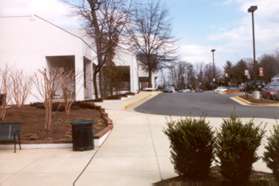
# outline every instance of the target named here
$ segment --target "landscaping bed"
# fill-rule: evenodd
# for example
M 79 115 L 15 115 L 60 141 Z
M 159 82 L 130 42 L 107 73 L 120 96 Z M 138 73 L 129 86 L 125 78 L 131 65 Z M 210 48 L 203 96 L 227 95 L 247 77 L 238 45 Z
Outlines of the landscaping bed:
M 248 101 L 255 104 L 279 104 L 279 101 L 268 99 L 266 99 L 262 98 L 258 100 L 259 99 L 255 99 L 251 96 L 249 95 L 243 95 L 239 96 L 239 97 Z
M 201 182 L 202 181 L 196 181 L 184 179 L 181 177 L 176 177 L 161 181 L 152 185 L 157 186 L 227 186 L 226 182 L 223 180 L 218 167 L 213 167 L 211 170 L 211 174 L 209 179 L 205 181 Z M 246 186 L 277 186 L 277 184 L 274 179 L 272 174 L 265 173 L 259 172 L 253 172 L 251 176 L 249 185 Z
M 240 92 L 240 90 L 232 90 L 228 89 L 230 90 L 225 90 L 224 93 L 227 94 L 239 94 Z
M 94 133 L 94 137 L 100 137 L 97 135 L 102 135 L 104 130 L 107 131 L 108 127 L 111 127 L 111 122 L 108 117 L 104 110 L 94 104 L 78 102 L 73 105 L 71 111 L 69 115 L 66 114 L 61 107 L 57 106 L 58 104 L 54 105 L 52 129 L 49 131 L 45 130 L 44 127 L 45 116 L 43 104 L 39 103 L 23 106 L 22 108 L 10 107 L 8 110 L 6 118 L 3 122 L 8 121 L 14 122 L 16 121 L 22 123 L 21 129 L 22 129 L 21 135 L 21 139 L 22 143 L 29 144 L 57 143 L 72 143 L 71 127 L 70 123 L 74 120 L 79 119 L 89 120 L 93 120 L 96 122 L 93 126 Z

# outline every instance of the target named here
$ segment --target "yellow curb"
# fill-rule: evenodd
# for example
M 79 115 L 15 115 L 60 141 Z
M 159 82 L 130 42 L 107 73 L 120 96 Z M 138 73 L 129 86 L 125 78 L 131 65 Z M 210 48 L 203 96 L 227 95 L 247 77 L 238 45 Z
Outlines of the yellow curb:
M 249 106 L 265 107 L 279 107 L 279 104 L 274 104 L 276 103 L 272 104 L 264 104 L 256 103 L 252 103 L 249 101 L 238 96 L 234 97 L 232 97 L 231 100 L 232 100 L 240 104 L 240 105 Z
M 247 100 L 244 99 L 238 96 L 234 97 L 231 98 L 231 99 L 242 105 L 247 106 L 252 105 L 252 103 Z
M 138 95 L 138 97 L 133 100 L 129 101 L 130 102 L 124 103 L 123 107 L 125 111 L 126 110 L 136 107 L 136 106 L 145 102 L 160 94 L 162 92 L 142 92 L 142 95 Z

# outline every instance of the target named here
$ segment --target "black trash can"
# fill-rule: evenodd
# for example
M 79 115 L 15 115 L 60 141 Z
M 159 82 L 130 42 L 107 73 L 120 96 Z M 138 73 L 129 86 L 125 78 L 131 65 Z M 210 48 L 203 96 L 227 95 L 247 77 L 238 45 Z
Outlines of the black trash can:
M 90 150 L 94 149 L 93 127 L 94 121 L 88 120 L 75 120 L 71 122 L 72 128 L 72 135 L 73 151 L 83 151 Z

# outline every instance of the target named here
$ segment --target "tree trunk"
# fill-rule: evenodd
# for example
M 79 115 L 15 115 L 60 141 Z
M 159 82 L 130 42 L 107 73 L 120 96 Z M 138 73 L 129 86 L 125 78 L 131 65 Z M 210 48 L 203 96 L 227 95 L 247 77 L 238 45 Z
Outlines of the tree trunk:
M 1 115 L 0 118 L 1 116 L 0 120 L 3 121 L 4 121 L 7 113 L 7 110 L 5 105 L 1 106 L 3 108 L 0 109 L 1 113 Z
M 97 83 L 97 74 L 95 71 L 93 74 L 93 82 L 95 97 L 95 99 L 98 99 L 99 97 L 99 95 Z
M 152 88 L 152 72 L 149 68 L 148 73 L 148 88 Z
M 47 100 L 45 104 L 45 129 L 48 131 L 50 131 L 52 122 L 52 101 L 48 100 Z
M 49 112 L 48 115 L 49 113 L 48 120 L 48 129 L 50 132 L 52 125 L 52 101 L 48 104 L 50 104 L 49 107 Z
M 99 83 L 98 81 L 99 85 L 99 91 L 100 89 L 99 95 L 101 98 L 105 95 L 105 91 L 103 86 L 103 82 L 104 80 L 102 75 L 102 71 L 103 70 L 99 71 Z

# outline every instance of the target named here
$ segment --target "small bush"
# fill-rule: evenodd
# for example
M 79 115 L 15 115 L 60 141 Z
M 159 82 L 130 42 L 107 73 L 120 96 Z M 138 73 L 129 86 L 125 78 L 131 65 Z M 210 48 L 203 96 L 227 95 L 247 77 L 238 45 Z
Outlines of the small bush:
M 277 125 L 278 126 L 274 126 L 274 130 L 272 134 L 268 139 L 268 143 L 266 147 L 265 148 L 266 151 L 265 151 L 263 160 L 267 163 L 267 165 L 273 172 L 273 174 L 279 186 L 279 126 Z
M 203 180 L 207 178 L 210 171 L 210 167 L 214 157 L 213 155 L 214 141 L 214 135 L 205 119 L 194 119 L 188 118 L 177 121 L 169 122 L 168 124 L 168 128 L 164 131 L 170 140 L 171 144 L 171 156 L 174 167 L 177 173 L 182 177 L 194 180 Z
M 253 120 L 245 124 L 242 123 L 241 120 L 236 117 L 231 117 L 230 119 L 224 120 L 222 126 L 221 130 L 217 136 L 217 155 L 220 161 L 221 173 L 227 182 L 232 185 L 247 185 L 251 174 L 252 168 L 252 164 L 258 160 L 256 153 L 256 151 L 260 144 L 264 133 L 259 127 L 255 126 Z

